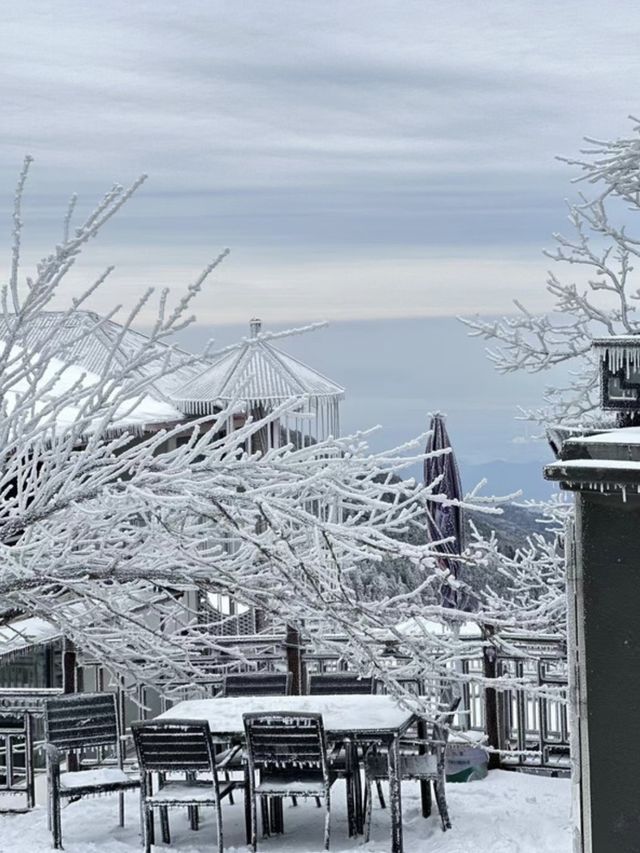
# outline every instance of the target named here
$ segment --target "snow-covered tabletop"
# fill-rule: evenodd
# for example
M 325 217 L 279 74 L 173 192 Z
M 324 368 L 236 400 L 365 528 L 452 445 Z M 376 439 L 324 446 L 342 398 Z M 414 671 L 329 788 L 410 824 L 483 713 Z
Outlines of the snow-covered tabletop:
M 213 734 L 242 736 L 244 732 L 243 714 L 254 712 L 310 712 L 322 714 L 325 731 L 330 735 L 351 735 L 385 734 L 391 737 L 405 730 L 414 719 L 413 713 L 400 707 L 391 697 L 374 695 L 324 695 L 320 696 L 274 696 L 218 698 L 181 701 L 156 719 L 180 719 L 207 720 Z

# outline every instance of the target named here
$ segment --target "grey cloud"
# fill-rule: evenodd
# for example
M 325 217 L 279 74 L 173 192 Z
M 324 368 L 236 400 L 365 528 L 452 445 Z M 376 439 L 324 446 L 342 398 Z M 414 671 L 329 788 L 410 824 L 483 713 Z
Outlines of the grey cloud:
M 553 154 L 574 152 L 583 132 L 603 135 L 625 131 L 624 115 L 635 110 L 630 84 L 636 70 L 635 5 L 626 0 L 604 14 L 596 0 L 555 4 L 500 0 L 487 4 L 462 0 L 391 3 L 371 0 L 287 2 L 191 0 L 178 4 L 164 0 L 111 1 L 105 4 L 27 0 L 4 11 L 1 75 L 4 145 L 0 155 L 0 215 L 7 219 L 14 179 L 25 150 L 38 158 L 29 191 L 27 236 L 34 241 L 47 234 L 58 236 L 59 221 L 68 193 L 79 191 L 83 210 L 114 180 L 126 181 L 147 170 L 152 181 L 105 232 L 106 247 L 128 257 L 137 244 L 152 277 L 169 268 L 184 271 L 187 251 L 195 268 L 216 249 L 229 244 L 238 258 L 264 259 L 264 278 L 278 291 L 278 274 L 290 260 L 308 268 L 318 258 L 333 258 L 347 278 L 363 257 L 392 260 L 422 249 L 455 259 L 481 253 L 499 259 L 524 251 L 529 262 L 564 219 L 561 200 L 567 192 L 567 170 L 554 163 Z M 455 310 L 456 294 L 442 292 L 436 310 Z M 306 299 L 288 295 L 290 305 L 303 312 Z M 605 47 L 615 43 L 615 62 Z M 370 310 L 386 311 L 382 300 Z

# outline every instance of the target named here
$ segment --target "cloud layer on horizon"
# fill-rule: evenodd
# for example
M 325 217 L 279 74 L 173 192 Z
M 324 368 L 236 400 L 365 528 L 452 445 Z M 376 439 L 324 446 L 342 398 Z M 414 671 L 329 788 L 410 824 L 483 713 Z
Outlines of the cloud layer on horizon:
M 467 311 L 507 312 L 513 295 L 542 308 L 541 286 L 547 265 L 539 250 L 563 224 L 562 197 L 571 193 L 568 169 L 552 159 L 556 153 L 575 153 L 583 134 L 611 137 L 629 132 L 627 114 L 633 112 L 640 24 L 635 4 L 625 0 L 605 10 L 594 0 L 564 2 L 385 2 L 223 2 L 113 1 L 97 6 L 70 0 L 60 3 L 27 0 L 4 11 L 2 81 L 4 144 L 0 157 L 0 215 L 8 222 L 12 188 L 22 155 L 29 150 L 37 159 L 26 211 L 26 245 L 43 253 L 57 238 L 66 196 L 77 190 L 85 207 L 115 179 L 125 181 L 148 171 L 152 180 L 108 229 L 71 284 L 87 280 L 103 261 L 119 265 L 110 296 L 126 301 L 150 283 L 185 284 L 226 244 L 234 251 L 202 308 L 205 322 L 235 322 L 254 311 L 272 320 L 442 315 Z

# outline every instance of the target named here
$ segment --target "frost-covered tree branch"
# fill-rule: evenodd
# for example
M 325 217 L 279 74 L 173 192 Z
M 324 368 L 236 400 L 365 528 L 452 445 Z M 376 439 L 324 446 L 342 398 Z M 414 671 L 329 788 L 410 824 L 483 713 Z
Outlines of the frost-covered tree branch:
M 638 307 L 640 292 L 635 267 L 640 250 L 634 215 L 640 211 L 640 123 L 635 119 L 632 137 L 607 141 L 589 139 L 579 158 L 564 160 L 579 171 L 575 181 L 583 186 L 577 199 L 568 204 L 570 233 L 554 233 L 555 247 L 545 253 L 557 266 L 548 274 L 546 288 L 553 301 L 549 314 L 535 315 L 516 299 L 517 315 L 490 322 L 481 318 L 466 321 L 473 334 L 489 342 L 489 356 L 500 372 L 544 372 L 562 365 L 569 378 L 559 387 L 549 387 L 539 408 L 521 412 L 524 417 L 546 428 L 559 425 L 579 429 L 613 425 L 599 409 L 599 366 L 591 348 L 594 338 L 640 334 Z M 572 512 L 572 504 L 558 498 L 536 508 L 542 523 L 541 533 L 529 538 L 528 545 L 511 556 L 500 551 L 495 537 L 484 538 L 477 532 L 472 543 L 478 565 L 490 567 L 497 576 L 505 579 L 508 591 L 485 589 L 482 610 L 487 616 L 492 610 L 506 618 L 510 615 L 533 634 L 566 634 L 566 603 L 564 545 L 565 522 Z
M 506 588 L 496 589 L 488 582 L 481 593 L 482 611 L 489 622 L 493 612 L 497 623 L 510 621 L 512 626 L 532 634 L 548 634 L 560 638 L 566 638 L 566 586 L 564 552 L 565 525 L 572 508 L 570 503 L 557 496 L 548 502 L 530 503 L 528 508 L 536 514 L 541 530 L 527 538 L 526 545 L 509 554 L 501 550 L 495 534 L 485 538 L 472 524 L 472 540 L 469 545 L 467 556 L 472 559 L 476 570 L 504 580 Z
M 488 354 L 499 371 L 505 373 L 516 371 L 541 372 L 558 365 L 569 365 L 570 377 L 565 386 L 548 388 L 544 405 L 538 409 L 522 412 L 524 416 L 540 424 L 560 423 L 571 426 L 602 421 L 598 407 L 598 375 L 596 362 L 590 351 L 592 338 L 621 334 L 632 335 L 640 333 L 640 317 L 637 310 L 640 291 L 633 264 L 640 253 L 640 236 L 633 233 L 635 213 L 640 209 L 640 124 L 634 120 L 633 137 L 611 141 L 587 140 L 588 146 L 577 159 L 563 159 L 581 172 L 575 180 L 589 186 L 574 202 L 568 203 L 571 234 L 554 233 L 555 248 L 544 253 L 553 261 L 566 268 L 566 278 L 550 270 L 546 286 L 554 304 L 549 314 L 536 316 L 516 299 L 517 315 L 490 322 L 480 318 L 465 321 L 473 334 L 489 342 Z
M 368 450 L 365 433 L 345 438 L 332 437 L 301 447 L 291 444 L 261 453 L 251 451 L 251 438 L 301 407 L 302 400 L 292 399 L 262 416 L 231 428 L 240 400 L 200 419 L 180 414 L 163 389 L 199 360 L 171 345 L 172 336 L 189 322 L 194 301 L 226 253 L 217 256 L 178 298 L 149 291 L 128 312 L 116 337 L 110 321 L 118 309 L 103 317 L 87 314 L 82 324 L 74 321 L 113 271 L 109 267 L 62 311 L 51 313 L 64 279 L 86 244 L 140 187 L 142 178 L 127 189 L 114 187 L 80 226 L 73 227 L 74 201 L 63 223 L 63 241 L 28 274 L 21 264 L 23 194 L 30 164 L 27 158 L 16 192 L 11 268 L 0 302 L 0 609 L 41 615 L 58 626 L 87 656 L 98 658 L 118 677 L 164 685 L 194 680 L 209 667 L 218 640 L 186 592 L 223 594 L 323 636 L 346 631 L 350 656 L 359 657 L 368 639 L 387 629 L 398 635 L 397 623 L 421 609 L 422 616 L 441 615 L 440 594 L 446 575 L 433 558 L 440 543 L 426 543 L 427 508 L 449 498 L 401 476 L 406 469 L 424 460 L 424 436 L 402 447 L 375 454 Z M 352 578 L 364 561 L 407 559 L 422 579 L 414 592 L 369 606 L 354 595 Z M 422 637 L 400 636 L 421 666 L 437 652 L 442 676 L 456 649 L 422 627 Z M 92 369 L 77 366 L 77 352 L 96 338 L 107 340 L 107 355 Z M 135 346 L 128 345 L 136 322 L 155 301 L 156 319 L 148 336 L 138 335 Z M 485 504 L 473 494 L 469 504 Z M 463 617 L 448 609 L 449 620 Z M 366 654 L 377 667 L 371 648 Z

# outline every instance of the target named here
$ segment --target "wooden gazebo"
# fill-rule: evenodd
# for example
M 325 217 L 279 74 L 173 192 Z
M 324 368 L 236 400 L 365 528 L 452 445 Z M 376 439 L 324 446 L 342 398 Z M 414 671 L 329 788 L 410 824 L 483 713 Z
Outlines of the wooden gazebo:
M 271 344 L 274 336 L 261 332 L 261 320 L 255 319 L 250 322 L 250 335 L 237 346 L 222 354 L 171 399 L 175 406 L 186 415 L 204 415 L 233 407 L 229 414 L 229 428 L 248 417 L 261 418 L 275 412 L 286 403 L 296 402 L 283 413 L 275 417 L 268 430 L 263 430 L 254 440 L 253 450 L 267 450 L 291 442 L 301 447 L 340 433 L 339 403 L 345 397 L 343 388 L 317 371 Z

